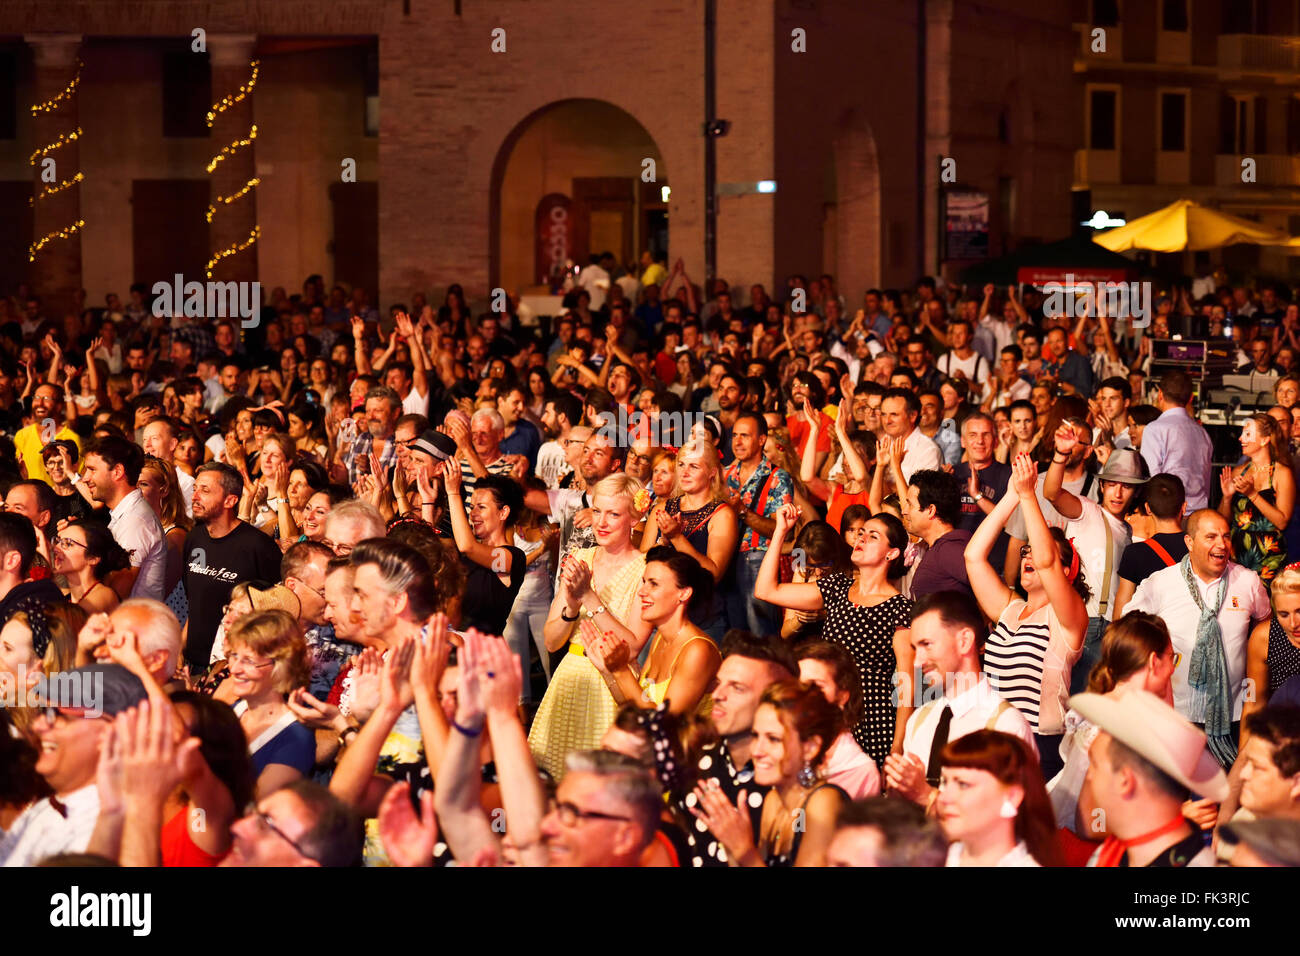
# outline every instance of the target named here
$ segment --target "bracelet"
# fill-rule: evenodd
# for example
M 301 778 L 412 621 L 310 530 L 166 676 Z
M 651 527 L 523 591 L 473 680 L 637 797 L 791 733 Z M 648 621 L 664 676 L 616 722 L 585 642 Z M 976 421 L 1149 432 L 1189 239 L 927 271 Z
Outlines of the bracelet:
M 606 608 L 603 604 L 599 604 L 596 609 L 587 612 L 588 618 L 592 620 L 597 616 L 606 612 Z
M 1068 463 L 1069 459 L 1068 454 L 1066 458 L 1062 459 L 1056 457 L 1056 453 L 1054 453 L 1053 458 L 1053 463 Z
M 578 621 L 582 615 L 581 614 L 581 608 L 578 613 L 571 617 L 565 614 L 566 608 L 562 608 L 560 616 L 563 621 L 572 623 Z
M 450 723 L 453 728 L 467 737 L 472 738 L 481 735 L 483 728 L 482 724 L 476 729 L 467 728 L 459 724 L 453 719 Z

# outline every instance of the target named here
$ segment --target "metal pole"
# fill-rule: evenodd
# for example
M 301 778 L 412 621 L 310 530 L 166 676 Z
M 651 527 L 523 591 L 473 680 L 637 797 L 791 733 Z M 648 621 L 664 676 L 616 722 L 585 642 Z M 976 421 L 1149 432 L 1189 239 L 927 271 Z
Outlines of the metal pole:
M 715 135 L 711 132 L 711 125 L 716 118 L 715 85 L 716 0 L 705 0 L 704 39 L 704 70 L 705 154 L 704 179 L 705 201 L 705 298 L 710 295 L 717 272 L 717 249 L 716 220 L 717 216 Z

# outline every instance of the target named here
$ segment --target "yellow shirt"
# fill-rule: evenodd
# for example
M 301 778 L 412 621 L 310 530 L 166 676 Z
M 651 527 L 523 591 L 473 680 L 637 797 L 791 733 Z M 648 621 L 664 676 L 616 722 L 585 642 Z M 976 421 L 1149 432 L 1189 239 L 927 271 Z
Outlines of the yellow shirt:
M 19 430 L 14 437 L 15 446 L 18 457 L 25 467 L 28 478 L 51 484 L 50 478 L 45 468 L 41 452 L 47 443 L 42 440 L 39 424 L 34 423 Z M 80 453 L 81 447 L 80 438 L 65 424 L 53 438 L 74 441 Z

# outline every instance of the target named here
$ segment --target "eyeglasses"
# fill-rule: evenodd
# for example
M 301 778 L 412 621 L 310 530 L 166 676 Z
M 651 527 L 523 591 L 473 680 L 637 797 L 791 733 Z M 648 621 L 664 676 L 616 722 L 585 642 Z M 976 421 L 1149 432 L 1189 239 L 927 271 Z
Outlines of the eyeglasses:
M 54 541 L 55 545 L 62 548 L 77 547 L 85 549 L 89 546 L 85 543 L 76 541 L 66 537 L 57 537 Z
M 227 654 L 227 665 L 238 665 L 258 669 L 274 665 L 274 659 L 260 662 L 247 655 L 241 654 Z
M 301 845 L 286 834 L 275 823 L 268 814 L 258 810 L 256 806 L 250 804 L 246 809 L 246 817 L 252 820 L 257 824 L 258 828 L 274 834 L 286 842 L 299 854 L 307 859 L 320 863 L 319 859 L 303 849 Z
M 580 822 L 591 820 L 605 820 L 610 821 L 633 822 L 630 817 L 602 813 L 595 811 L 585 810 L 568 801 L 554 803 L 551 809 L 558 817 L 562 825 L 568 828 L 574 827 Z
M 1020 547 L 1020 556 L 1022 559 L 1029 556 L 1031 554 L 1032 548 L 1031 546 L 1026 544 Z
M 308 590 L 315 594 L 322 600 L 326 599 L 323 589 L 320 589 L 310 586 L 300 579 L 295 578 L 295 580 Z
M 354 546 L 352 544 L 336 543 L 332 542 L 327 539 L 323 539 L 322 543 L 339 557 L 345 557 L 351 554 Z

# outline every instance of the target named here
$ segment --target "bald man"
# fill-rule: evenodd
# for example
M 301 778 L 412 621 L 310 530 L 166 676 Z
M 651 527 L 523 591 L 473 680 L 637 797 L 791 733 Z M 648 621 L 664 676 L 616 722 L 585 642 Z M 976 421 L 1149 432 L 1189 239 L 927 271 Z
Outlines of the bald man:
M 1243 703 L 1247 693 L 1261 694 L 1264 688 L 1250 688 L 1245 681 L 1247 644 L 1252 627 L 1271 616 L 1269 596 L 1257 573 L 1230 560 L 1230 523 L 1218 512 L 1207 508 L 1195 511 L 1189 516 L 1185 540 L 1190 553 L 1182 561 L 1146 577 L 1122 612 L 1139 610 L 1159 615 L 1169 627 L 1177 662 L 1172 680 L 1175 710 L 1205 730 L 1206 706 L 1215 690 L 1207 685 L 1192 687 L 1189 683 L 1189 666 L 1197 644 L 1201 607 L 1217 608 L 1218 636 L 1227 670 L 1226 690 L 1231 702 L 1231 738 L 1238 740 Z

